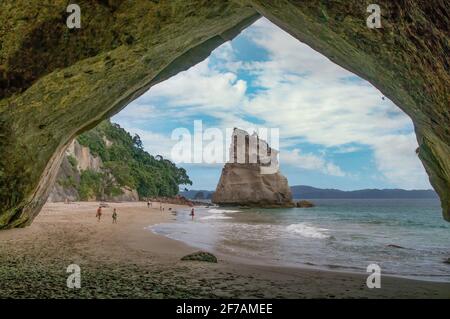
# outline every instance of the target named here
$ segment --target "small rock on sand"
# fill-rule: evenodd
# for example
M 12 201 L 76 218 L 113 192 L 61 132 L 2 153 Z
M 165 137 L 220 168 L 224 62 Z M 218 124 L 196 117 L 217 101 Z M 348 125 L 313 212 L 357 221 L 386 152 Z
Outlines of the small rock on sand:
M 181 260 L 186 261 L 201 261 L 206 262 L 217 263 L 217 259 L 213 254 L 206 252 L 199 251 L 185 256 L 181 258 Z

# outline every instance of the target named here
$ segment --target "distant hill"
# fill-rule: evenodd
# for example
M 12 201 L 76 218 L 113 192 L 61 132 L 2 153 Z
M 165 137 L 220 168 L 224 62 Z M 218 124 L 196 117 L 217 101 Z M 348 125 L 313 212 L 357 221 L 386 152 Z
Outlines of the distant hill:
M 414 190 L 392 189 L 366 189 L 351 191 L 344 191 L 336 189 L 322 189 L 309 186 L 299 185 L 291 187 L 292 195 L 294 199 L 414 199 L 419 198 L 423 199 L 430 198 L 438 198 L 438 197 L 434 190 Z
M 214 191 L 202 190 L 189 190 L 187 191 L 183 191 L 179 193 L 181 195 L 189 199 L 201 200 L 204 199 L 211 199 L 213 192 Z
M 344 191 L 336 189 L 323 189 L 302 185 L 298 185 L 294 186 L 291 186 L 292 195 L 294 199 L 417 199 L 415 198 L 423 199 L 437 199 L 438 197 L 434 190 L 414 190 L 392 189 L 366 189 L 351 191 Z M 203 195 L 205 199 L 211 198 L 213 191 L 201 190 L 188 190 L 190 191 L 181 192 L 180 194 L 190 199 Z

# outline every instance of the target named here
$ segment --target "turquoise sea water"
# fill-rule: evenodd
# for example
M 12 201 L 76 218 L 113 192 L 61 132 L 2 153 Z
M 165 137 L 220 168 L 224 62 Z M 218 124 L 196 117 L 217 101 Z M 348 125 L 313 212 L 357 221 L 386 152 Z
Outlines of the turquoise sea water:
M 274 265 L 304 266 L 347 271 L 365 272 L 368 265 L 374 263 L 381 267 L 382 273 L 428 280 L 450 282 L 450 265 L 443 262 L 450 257 L 450 223 L 444 221 L 441 214 L 439 201 L 431 199 L 403 200 L 365 200 L 361 199 L 341 200 L 322 200 L 313 200 L 317 206 L 309 209 L 277 209 L 197 208 L 194 220 L 189 215 L 189 210 L 179 210 L 176 214 L 176 221 L 172 223 L 155 225 L 151 230 L 196 247 Z

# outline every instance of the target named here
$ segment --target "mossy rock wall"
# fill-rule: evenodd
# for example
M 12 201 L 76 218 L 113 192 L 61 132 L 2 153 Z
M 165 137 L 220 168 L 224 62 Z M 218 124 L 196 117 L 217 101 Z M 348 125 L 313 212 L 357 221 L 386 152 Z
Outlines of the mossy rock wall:
M 322 53 L 338 64 L 371 82 L 408 114 L 413 119 L 419 143 L 418 153 L 442 202 L 444 217 L 450 221 L 450 136 L 448 30 L 449 10 L 443 0 L 377 1 L 382 9 L 382 29 L 368 29 L 365 23 L 367 2 L 358 0 L 313 1 L 213 0 L 76 0 L 82 11 L 82 29 L 70 30 L 65 26 L 67 1 L 59 0 L 32 0 L 26 1 L 2 0 L 0 7 L 0 229 L 28 225 L 38 213 L 45 201 L 58 169 L 64 149 L 74 137 L 116 113 L 152 86 L 203 60 L 219 45 L 235 36 L 262 14 L 298 39 Z

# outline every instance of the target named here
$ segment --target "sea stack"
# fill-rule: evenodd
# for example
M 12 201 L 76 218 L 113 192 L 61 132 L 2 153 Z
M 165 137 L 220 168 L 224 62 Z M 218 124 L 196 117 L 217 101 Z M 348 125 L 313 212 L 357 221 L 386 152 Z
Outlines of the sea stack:
M 259 138 L 256 133 L 250 134 L 243 130 L 235 128 L 232 135 L 229 160 L 223 167 L 221 176 L 215 192 L 212 197 L 212 203 L 222 206 L 238 206 L 261 207 L 269 208 L 272 207 L 293 207 L 294 205 L 287 179 L 280 173 L 279 168 L 277 155 L 278 151 L 270 147 L 267 142 Z

